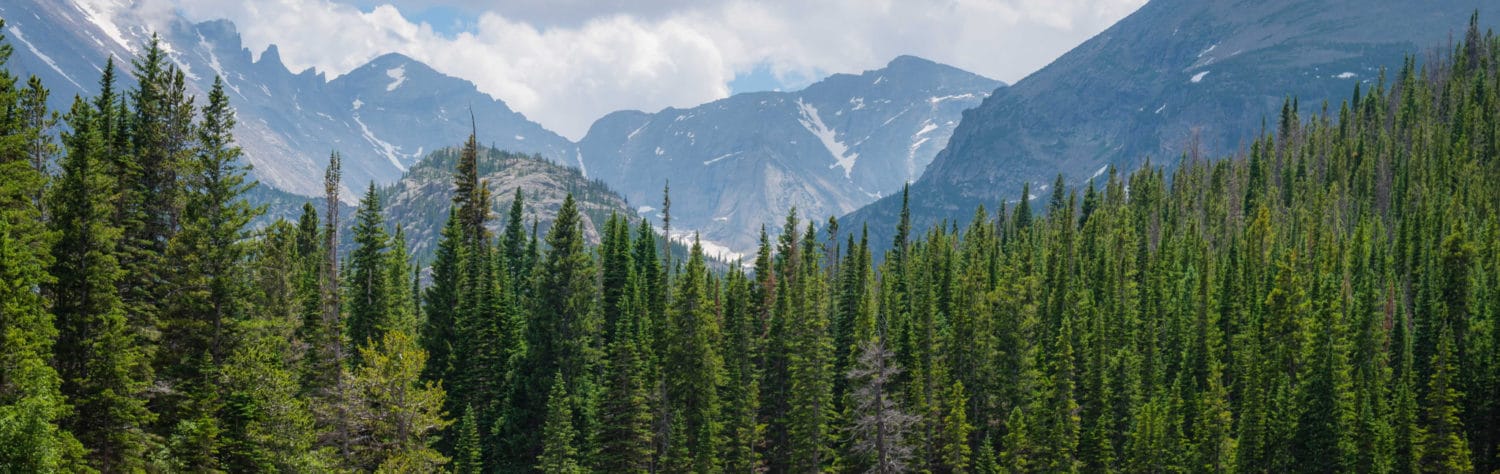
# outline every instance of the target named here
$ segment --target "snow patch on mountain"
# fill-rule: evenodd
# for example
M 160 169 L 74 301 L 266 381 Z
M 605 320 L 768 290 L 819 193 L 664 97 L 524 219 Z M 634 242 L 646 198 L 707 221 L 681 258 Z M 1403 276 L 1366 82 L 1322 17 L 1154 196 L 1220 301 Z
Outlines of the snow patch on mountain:
M 648 126 L 651 122 L 646 122 L 648 123 L 642 125 L 631 132 L 627 136 L 626 140 L 633 140 L 636 136 L 638 134 Z
M 9 25 L 12 34 L 16 39 L 22 43 L 35 55 L 61 76 L 79 88 L 83 88 L 79 83 L 61 69 L 51 57 L 42 53 L 36 46 L 26 39 L 18 25 Z
M 813 105 L 803 102 L 799 97 L 796 102 L 802 115 L 798 122 L 819 140 L 835 161 L 829 168 L 842 167 L 846 178 L 850 178 L 854 166 L 858 158 L 858 153 L 850 153 L 845 144 L 837 140 L 836 131 L 827 126 L 822 120 L 818 113 L 818 109 Z
M 109 3 L 108 7 L 119 8 L 118 4 L 111 2 L 78 1 L 74 3 L 88 20 L 120 47 L 128 51 L 136 51 L 131 42 L 127 41 L 119 28 L 112 20 L 114 11 L 104 11 L 98 3 Z
M 402 85 L 406 80 L 406 72 L 405 65 L 402 65 L 395 68 L 389 69 L 386 72 L 387 77 L 391 78 L 393 81 L 386 86 L 386 91 L 390 92 L 394 91 Z
M 976 98 L 976 94 L 970 93 L 965 94 L 951 95 L 946 96 L 934 97 L 928 100 L 930 103 L 935 104 L 951 100 L 967 100 Z
M 574 153 L 576 153 L 575 158 L 580 172 L 583 177 L 588 178 L 588 172 L 580 149 Z M 519 135 L 515 137 L 519 140 L 525 139 Z
M 1199 83 L 1212 71 L 1203 71 L 1198 73 L 1197 73 L 1191 77 L 1190 82 L 1195 83 Z
M 931 120 L 927 120 L 919 131 L 914 134 L 914 138 L 917 137 L 923 136 L 937 129 L 938 127 Z
M 727 262 L 731 262 L 743 260 L 745 254 L 734 251 L 729 247 L 720 243 L 703 239 L 696 232 L 688 231 L 683 231 L 679 232 L 673 232 L 671 239 L 687 246 L 691 246 L 695 239 L 702 249 L 704 255 Z
M 237 94 L 243 97 L 239 87 L 230 81 L 229 74 L 226 73 L 218 56 L 214 53 L 213 46 L 200 32 L 197 35 L 199 41 L 198 45 L 205 55 L 210 69 L 221 79 L 226 87 Z
M 706 166 L 737 155 L 741 153 L 736 152 L 722 155 L 709 160 L 704 161 L 703 164 Z
M 354 114 L 353 119 L 359 126 L 364 138 L 386 157 L 396 168 L 403 172 L 407 171 L 407 168 L 401 163 L 400 158 L 399 147 L 378 138 L 361 119 L 359 114 Z

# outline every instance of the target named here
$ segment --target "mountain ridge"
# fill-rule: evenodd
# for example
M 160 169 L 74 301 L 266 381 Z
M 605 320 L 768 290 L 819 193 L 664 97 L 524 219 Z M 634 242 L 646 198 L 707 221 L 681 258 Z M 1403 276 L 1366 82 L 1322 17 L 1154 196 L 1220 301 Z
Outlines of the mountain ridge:
M 321 195 L 321 171 L 329 154 L 337 150 L 344 159 L 343 201 L 353 204 L 367 183 L 392 184 L 423 157 L 476 128 L 482 144 L 577 167 L 585 176 L 601 178 L 636 203 L 656 203 L 668 178 L 678 186 L 678 195 L 702 196 L 694 202 L 680 199 L 673 211 L 677 231 L 700 232 L 708 242 L 742 253 L 752 248 L 759 225 L 775 228 L 788 207 L 797 207 L 810 216 L 847 213 L 918 178 L 958 123 L 961 113 L 1004 84 L 944 64 L 905 54 L 867 72 L 834 74 L 797 91 L 741 93 L 688 108 L 664 108 L 656 112 L 618 111 L 597 119 L 586 136 L 574 143 L 523 116 L 465 79 L 452 77 L 399 52 L 384 53 L 336 77 L 310 67 L 294 72 L 281 60 L 281 48 L 273 43 L 258 55 L 245 46 L 231 20 L 188 21 L 180 16 L 156 28 L 169 58 L 187 74 L 192 92 L 201 96 L 216 75 L 223 78 L 239 117 L 236 135 L 256 178 L 269 187 L 301 195 Z M 0 14 L 22 19 L 8 29 L 24 32 L 36 48 L 18 47 L 19 70 L 56 76 L 43 78 L 55 88 L 53 108 L 64 108 L 71 93 L 92 94 L 97 71 L 108 57 L 129 58 L 150 40 L 152 30 L 125 2 L 18 0 L 0 6 Z M 653 118 L 682 119 L 706 130 L 648 129 L 635 136 Z M 684 117 L 724 108 L 728 112 L 692 123 Z M 52 50 L 72 60 L 53 66 L 42 59 Z M 123 88 L 132 86 L 128 61 L 119 61 Z M 47 38 L 31 33 L 38 30 L 58 33 Z M 684 170 L 684 160 L 694 161 L 695 170 Z M 633 161 L 639 169 L 620 168 Z
M 1011 87 L 1000 90 L 965 115 L 948 144 L 911 188 L 911 213 L 918 228 L 945 220 L 966 223 L 980 204 L 991 206 L 1018 198 L 1023 184 L 1030 183 L 1033 190 L 1047 186 L 1061 173 L 1070 184 L 1083 184 L 1111 166 L 1134 168 L 1149 159 L 1169 164 L 1186 151 L 1221 156 L 1245 149 L 1262 119 L 1274 121 L 1283 102 L 1295 96 L 1308 109 L 1349 97 L 1356 84 L 1374 85 L 1382 68 L 1399 67 L 1406 56 L 1443 46 L 1443 38 L 1460 33 L 1475 10 L 1490 23 L 1500 16 L 1494 5 L 1475 0 L 1447 0 L 1440 2 L 1275 0 L 1266 2 L 1155 0 Z M 878 241 L 888 245 L 899 214 L 900 199 L 888 197 L 842 217 L 849 225 L 869 224 Z
M 880 68 L 855 74 L 837 73 L 797 91 L 764 91 L 738 94 L 690 108 L 665 108 L 658 112 L 618 111 L 598 119 L 578 145 L 589 175 L 605 180 L 635 203 L 656 203 L 669 182 L 675 195 L 693 197 L 673 203 L 674 226 L 701 232 L 704 239 L 745 252 L 755 246 L 760 225 L 775 228 L 790 207 L 806 215 L 823 216 L 846 213 L 885 194 L 899 190 L 902 184 L 917 177 L 945 142 L 963 112 L 1004 83 L 914 56 L 899 56 Z
M 96 94 L 98 74 L 107 58 L 114 57 L 122 87 L 133 86 L 131 58 L 150 42 L 154 31 L 169 59 L 184 72 L 191 93 L 203 98 L 215 76 L 222 77 L 238 116 L 236 136 L 257 179 L 277 189 L 304 195 L 322 194 L 320 171 L 332 151 L 344 155 L 345 188 L 341 196 L 351 204 L 367 182 L 391 183 L 428 152 L 450 144 L 444 137 L 465 136 L 471 131 L 470 113 L 494 145 L 521 153 L 538 154 L 559 162 L 576 156 L 575 145 L 479 90 L 472 82 L 443 74 L 402 54 L 386 54 L 335 78 L 311 68 L 294 73 L 281 61 L 280 48 L 271 44 L 257 58 L 242 42 L 234 24 L 227 20 L 191 22 L 179 16 L 152 29 L 126 5 L 115 11 L 98 10 L 83 1 L 16 0 L 0 6 L 0 14 L 8 19 L 7 33 L 20 40 L 12 64 L 19 72 L 37 74 L 53 89 L 52 108 L 64 111 L 73 94 Z M 395 88 L 389 70 L 409 70 L 411 75 Z M 361 109 L 385 111 L 380 114 L 361 114 Z

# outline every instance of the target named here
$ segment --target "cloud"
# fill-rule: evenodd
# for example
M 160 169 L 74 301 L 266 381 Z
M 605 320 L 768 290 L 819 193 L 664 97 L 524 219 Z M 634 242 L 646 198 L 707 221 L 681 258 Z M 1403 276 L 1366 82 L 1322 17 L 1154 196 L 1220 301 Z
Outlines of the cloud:
M 274 43 L 292 70 L 313 67 L 338 76 L 385 52 L 405 53 L 445 73 L 467 79 L 522 113 L 569 138 L 579 139 L 599 116 L 620 109 L 658 110 L 664 107 L 688 107 L 727 96 L 732 78 L 765 65 L 783 80 L 878 68 L 898 54 L 913 54 L 1014 83 L 1140 6 L 1146 0 L 827 0 L 812 2 L 789 0 L 644 1 L 520 0 L 491 4 L 474 0 L 419 2 L 412 0 L 347 0 L 354 4 L 322 0 L 152 0 L 142 3 L 167 2 L 193 20 L 226 18 L 236 22 L 248 47 L 257 52 Z M 472 14 L 472 24 L 455 34 L 445 34 L 405 13 L 436 5 Z

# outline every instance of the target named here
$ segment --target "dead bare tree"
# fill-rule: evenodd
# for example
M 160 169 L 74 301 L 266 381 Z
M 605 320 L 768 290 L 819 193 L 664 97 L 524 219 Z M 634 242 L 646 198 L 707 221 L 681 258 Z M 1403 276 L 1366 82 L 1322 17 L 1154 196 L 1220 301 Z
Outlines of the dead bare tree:
M 880 474 L 905 472 L 913 448 L 903 441 L 906 433 L 920 421 L 920 417 L 904 412 L 897 401 L 887 391 L 886 386 L 902 371 L 893 361 L 894 353 L 885 347 L 883 341 L 877 340 L 866 343 L 854 367 L 847 374 L 854 387 L 851 394 L 855 412 L 850 429 L 852 441 L 851 452 L 857 456 L 866 457 L 874 462 L 866 472 Z

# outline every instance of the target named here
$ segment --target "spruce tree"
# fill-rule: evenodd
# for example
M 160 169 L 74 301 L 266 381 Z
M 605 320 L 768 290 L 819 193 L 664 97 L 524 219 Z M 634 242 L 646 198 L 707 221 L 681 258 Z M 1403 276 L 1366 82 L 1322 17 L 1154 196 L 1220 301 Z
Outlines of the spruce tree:
M 788 325 L 786 329 L 791 339 L 787 361 L 790 397 L 788 403 L 788 428 L 791 466 L 793 470 L 804 472 L 824 470 L 835 464 L 833 423 L 836 413 L 832 397 L 832 356 L 834 348 L 829 330 L 825 289 L 817 265 L 819 260 L 814 229 L 810 223 L 804 236 L 800 241 L 801 250 L 788 258 L 801 259 L 794 268 L 800 274 L 789 283 Z
M 104 471 L 141 469 L 151 442 L 145 431 L 154 418 L 145 405 L 146 384 L 151 371 L 130 330 L 116 284 L 121 272 L 116 259 L 120 229 L 111 225 L 112 203 L 108 200 L 113 183 L 102 162 L 106 150 L 100 133 L 97 113 L 78 98 L 66 121 L 72 132 L 62 136 L 66 151 L 60 166 L 62 173 L 50 198 L 50 225 L 59 238 L 52 249 L 53 262 L 49 272 L 57 278 L 45 287 L 54 302 L 58 334 L 54 363 L 62 382 L 62 394 L 68 397 L 75 410 L 63 423 L 90 451 L 90 465 Z
M 555 375 L 548 398 L 546 415 L 542 436 L 543 450 L 536 460 L 535 469 L 548 474 L 573 474 L 585 472 L 578 459 L 579 453 L 575 443 L 577 436 L 573 423 L 572 399 L 569 397 L 564 380 L 560 373 Z
M 59 428 L 58 422 L 68 413 L 61 394 L 58 372 L 49 365 L 57 332 L 53 318 L 41 293 L 41 286 L 52 279 L 45 271 L 51 261 L 47 245 L 51 238 L 40 224 L 42 212 L 34 198 L 44 182 L 43 176 L 26 157 L 21 141 L 15 139 L 28 133 L 29 126 L 10 113 L 0 118 L 0 311 L 5 315 L 0 320 L 0 376 L 5 380 L 0 386 L 0 468 L 20 472 L 42 472 L 83 469 L 79 462 L 83 449 L 72 435 Z M 0 34 L 0 110 L 16 110 L 15 79 L 4 67 L 12 50 Z
M 172 297 L 166 301 L 162 347 L 158 359 L 163 377 L 175 382 L 198 378 L 208 379 L 215 376 L 194 369 L 211 366 L 204 358 L 221 361 L 227 358 L 233 346 L 235 325 L 249 318 L 250 283 L 242 265 L 247 255 L 248 224 L 264 210 L 252 207 L 241 197 L 256 184 L 245 177 L 249 169 L 241 160 L 241 149 L 234 144 L 232 132 L 236 122 L 221 80 L 216 80 L 202 113 L 201 123 L 196 127 L 198 148 L 177 175 L 184 203 L 179 221 L 181 227 L 168 243 L 167 254 L 172 263 L 168 286 Z
M 1457 362 L 1455 358 L 1453 343 L 1448 329 L 1444 328 L 1438 339 L 1438 346 L 1431 364 L 1433 372 L 1428 382 L 1427 398 L 1425 402 L 1423 447 L 1420 468 L 1424 472 L 1473 472 L 1473 461 L 1461 417 L 1461 410 L 1464 394 L 1457 389 Z
M 613 326 L 599 410 L 601 415 L 600 428 L 594 435 L 593 444 L 598 447 L 597 459 L 592 464 L 598 472 L 650 473 L 652 465 L 652 416 L 649 394 L 649 361 L 646 357 L 647 342 L 644 314 L 645 306 L 638 280 L 630 277 L 620 303 L 619 317 Z
M 943 395 L 944 413 L 942 421 L 943 427 L 939 451 L 941 462 L 948 472 L 969 472 L 972 452 L 968 439 L 974 427 L 967 420 L 967 406 L 968 398 L 961 381 L 955 381 Z
M 760 374 L 756 362 L 759 357 L 761 334 L 757 316 L 753 310 L 751 281 L 740 269 L 733 269 L 728 277 L 723 304 L 724 344 L 724 394 L 722 400 L 722 409 L 725 444 L 724 449 L 724 470 L 731 472 L 752 472 L 761 469 L 762 460 L 756 449 L 762 443 L 763 425 L 758 421 L 760 381 Z
M 684 437 L 668 439 L 669 447 L 684 450 L 692 455 L 692 460 L 678 460 L 694 472 L 716 472 L 723 468 L 718 458 L 723 428 L 720 412 L 719 387 L 723 380 L 723 361 L 718 349 L 723 342 L 715 308 L 709 292 L 707 270 L 701 246 L 696 239 L 684 272 L 678 280 L 670 318 L 672 323 L 665 329 L 666 352 L 663 356 L 663 365 L 668 369 L 666 391 L 669 413 L 678 418 L 669 421 L 681 427 Z
M 452 472 L 456 474 L 480 474 L 483 470 L 483 456 L 478 427 L 478 423 L 471 407 L 466 407 L 463 416 L 457 426 L 457 439 L 454 449 Z
M 460 252 L 462 248 L 459 224 L 455 211 L 450 207 L 449 216 L 442 230 L 431 268 L 431 282 L 422 295 L 424 322 L 420 333 L 422 346 L 429 355 L 428 364 L 423 373 L 424 380 L 436 381 L 450 379 L 453 368 L 451 361 L 452 355 L 452 345 L 455 339 L 455 311 L 458 306 L 458 287 L 460 283 Z
M 502 241 L 511 281 L 516 282 L 519 286 L 530 274 L 533 263 L 532 254 L 527 251 L 527 240 L 524 221 L 524 207 L 525 199 L 521 188 L 517 186 L 507 216 Z
M 584 248 L 581 218 L 574 200 L 569 194 L 546 237 L 548 252 L 534 281 L 530 318 L 525 324 L 525 345 L 527 352 L 517 367 L 515 382 L 510 387 L 503 431 L 503 452 L 513 457 L 507 461 L 511 469 L 532 464 L 543 448 L 532 434 L 532 428 L 541 424 L 546 413 L 546 401 L 540 397 L 555 375 L 561 375 L 574 389 L 569 391 L 578 399 L 590 399 L 593 381 L 589 378 L 596 368 L 599 357 L 596 345 L 599 334 L 597 302 L 598 291 L 596 269 L 592 258 Z
M 381 335 L 390 325 L 388 310 L 392 307 L 387 301 L 391 292 L 387 255 L 390 243 L 385 227 L 380 198 L 372 182 L 360 203 L 353 231 L 354 248 L 350 254 L 345 283 L 347 287 L 345 300 L 348 306 L 345 329 L 349 342 L 356 348 L 366 346 L 381 339 Z M 401 286 L 405 286 L 403 274 Z

